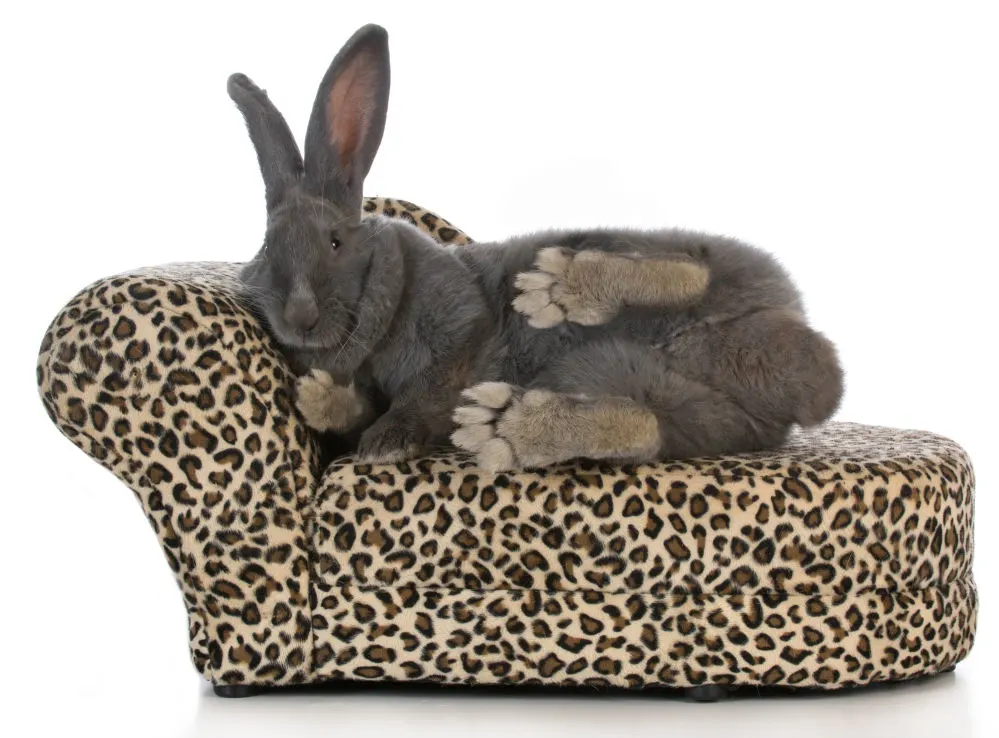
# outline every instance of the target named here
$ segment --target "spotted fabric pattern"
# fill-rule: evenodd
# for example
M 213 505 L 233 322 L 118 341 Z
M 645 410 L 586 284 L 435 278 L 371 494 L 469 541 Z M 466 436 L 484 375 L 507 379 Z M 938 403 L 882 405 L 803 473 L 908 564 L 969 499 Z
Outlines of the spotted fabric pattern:
M 328 678 L 425 679 L 450 682 L 549 683 L 632 687 L 760 684 L 826 688 L 916 677 L 949 667 L 968 653 L 975 629 L 976 597 L 971 572 L 974 473 L 966 455 L 957 444 L 934 434 L 841 423 L 797 432 L 785 447 L 773 452 L 632 466 L 583 462 L 510 474 L 484 474 L 464 455 L 446 454 L 394 466 L 362 466 L 345 459 L 331 465 L 320 484 L 313 534 L 317 668 Z
M 216 684 L 278 685 L 336 679 L 416 680 L 455 683 L 517 683 L 639 687 L 761 684 L 831 688 L 914 677 L 942 670 L 963 659 L 973 644 L 978 603 L 972 577 L 974 476 L 968 456 L 955 442 L 930 433 L 836 423 L 798 433 L 776 452 L 626 466 L 585 461 L 509 474 L 483 473 L 468 456 L 447 452 L 393 465 L 364 466 L 346 457 L 321 470 L 315 437 L 293 410 L 291 370 L 239 287 L 237 264 L 199 263 L 154 267 L 97 281 L 80 292 L 56 317 L 43 338 L 37 368 L 39 394 L 52 421 L 65 436 L 132 489 L 158 537 L 187 607 L 192 660 L 200 673 Z M 446 220 L 407 201 L 370 197 L 364 213 L 404 219 L 446 245 L 471 241 Z

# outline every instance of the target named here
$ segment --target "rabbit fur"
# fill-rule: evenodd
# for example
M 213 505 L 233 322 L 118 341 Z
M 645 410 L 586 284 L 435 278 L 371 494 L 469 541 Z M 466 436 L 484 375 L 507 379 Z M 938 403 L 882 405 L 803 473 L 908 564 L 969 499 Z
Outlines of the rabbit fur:
M 792 426 L 820 423 L 834 414 L 843 393 L 843 376 L 833 344 L 807 324 L 800 295 L 784 269 L 766 252 L 729 238 L 679 230 L 552 230 L 496 242 L 444 247 L 404 221 L 379 217 L 361 218 L 362 186 L 383 136 L 390 84 L 388 37 L 383 28 L 369 24 L 357 31 L 339 52 L 321 81 L 306 133 L 303 159 L 285 121 L 266 94 L 241 73 L 230 77 L 227 90 L 244 117 L 264 181 L 268 219 L 263 247 L 241 273 L 248 294 L 298 374 L 295 403 L 309 426 L 348 439 L 363 462 L 397 462 L 449 444 L 469 451 L 483 469 L 506 470 L 557 463 L 583 457 L 632 462 L 761 450 L 781 445 Z

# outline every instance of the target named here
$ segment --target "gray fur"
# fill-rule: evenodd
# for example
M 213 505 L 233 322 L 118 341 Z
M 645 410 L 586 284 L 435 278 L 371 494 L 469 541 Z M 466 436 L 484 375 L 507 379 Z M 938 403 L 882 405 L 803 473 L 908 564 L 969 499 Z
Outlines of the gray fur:
M 243 74 L 234 74 L 229 79 L 227 85 L 228 94 L 236 104 L 243 116 L 251 139 L 254 144 L 265 185 L 266 202 L 269 210 L 277 206 L 291 191 L 304 170 L 302 159 L 287 123 L 269 99 L 265 91 L 258 88 Z
M 732 239 L 677 230 L 651 231 L 628 230 L 550 231 L 493 243 L 444 248 L 409 224 L 385 218 L 359 219 L 360 188 L 381 137 L 388 95 L 388 48 L 384 30 L 369 25 L 356 33 L 336 58 L 322 81 L 309 125 L 303 175 L 292 157 L 272 155 L 285 149 L 272 105 L 265 126 L 252 119 L 236 94 L 257 150 L 268 191 L 268 227 L 262 250 L 243 272 L 243 279 L 298 374 L 320 368 L 345 384 L 352 381 L 381 413 L 360 436 L 358 454 L 373 461 L 397 460 L 449 442 L 462 391 L 482 382 L 501 381 L 526 389 L 545 389 L 572 396 L 627 398 L 656 416 L 659 446 L 644 455 L 661 458 L 743 451 L 778 446 L 794 423 L 813 424 L 832 416 L 842 395 L 842 375 L 832 344 L 806 325 L 800 296 L 787 274 L 769 254 Z M 594 250 L 647 258 L 675 257 L 704 265 L 710 274 L 707 289 L 689 305 L 623 307 L 603 325 L 585 326 L 566 321 L 547 329 L 533 328 L 513 306 L 518 275 L 532 270 L 539 250 L 555 246 L 574 252 Z M 351 94 L 363 95 L 363 129 L 351 151 L 331 143 L 328 99 L 342 69 L 360 59 L 375 69 L 356 72 Z M 237 93 L 253 84 L 241 76 Z M 291 171 L 274 171 L 274 162 L 283 162 Z M 282 195 L 271 203 L 271 186 Z

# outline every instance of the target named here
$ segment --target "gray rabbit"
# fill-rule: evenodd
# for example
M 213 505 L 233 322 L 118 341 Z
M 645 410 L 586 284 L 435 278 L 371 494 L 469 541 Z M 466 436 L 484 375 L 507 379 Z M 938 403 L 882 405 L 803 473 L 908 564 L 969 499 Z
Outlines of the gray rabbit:
M 296 404 L 310 427 L 356 438 L 358 458 L 370 462 L 396 462 L 449 443 L 472 453 L 482 469 L 505 470 L 547 465 L 580 457 L 635 462 L 767 449 L 781 444 L 794 424 L 812 425 L 831 417 L 842 397 L 843 379 L 833 344 L 807 325 L 799 293 L 783 269 L 765 252 L 731 239 L 677 230 L 549 231 L 498 242 L 444 248 L 405 222 L 377 217 L 361 219 L 362 186 L 382 138 L 389 94 L 389 56 L 386 30 L 370 24 L 356 32 L 335 58 L 320 85 L 307 130 L 304 161 L 283 118 L 264 93 L 242 74 L 230 77 L 227 90 L 245 118 L 265 183 L 268 223 L 262 249 L 244 269 L 242 279 L 298 375 Z

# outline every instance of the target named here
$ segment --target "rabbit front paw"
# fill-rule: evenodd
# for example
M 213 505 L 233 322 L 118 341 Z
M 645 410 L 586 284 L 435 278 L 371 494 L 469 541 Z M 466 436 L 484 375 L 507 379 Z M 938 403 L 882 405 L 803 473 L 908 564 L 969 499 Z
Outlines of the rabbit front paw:
M 421 423 L 403 415 L 390 411 L 382 416 L 361 435 L 357 452 L 358 462 L 369 464 L 384 464 L 400 462 L 420 456 L 425 447 L 428 434 L 426 428 Z
M 338 385 L 329 373 L 318 369 L 312 369 L 309 373 L 300 377 L 296 381 L 295 405 L 309 427 L 321 431 L 346 432 L 358 426 L 366 414 L 367 403 L 352 383 L 348 385 Z
M 601 263 L 614 258 L 602 252 L 590 250 L 573 253 L 559 247 L 549 247 L 539 251 L 535 261 L 535 271 L 519 273 L 515 280 L 515 287 L 521 292 L 513 301 L 514 310 L 525 315 L 530 326 L 540 329 L 551 328 L 566 321 L 589 326 L 604 324 L 612 319 L 620 307 L 615 291 L 606 285 L 606 275 L 602 274 Z

